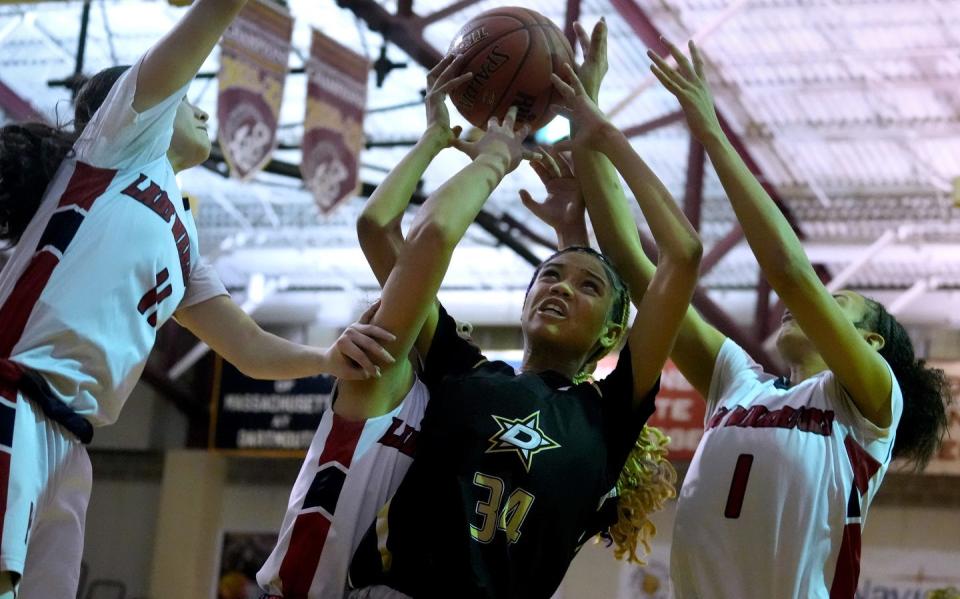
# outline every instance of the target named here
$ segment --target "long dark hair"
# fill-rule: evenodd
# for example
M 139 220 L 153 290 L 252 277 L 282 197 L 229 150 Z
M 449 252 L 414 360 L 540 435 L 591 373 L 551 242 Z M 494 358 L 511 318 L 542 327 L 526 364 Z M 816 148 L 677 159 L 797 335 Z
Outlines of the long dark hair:
M 6 125 L 0 129 L 0 240 L 13 245 L 17 244 L 39 207 L 47 187 L 63 160 L 69 155 L 78 136 L 105 100 L 110 90 L 128 66 L 106 68 L 87 80 L 80 89 L 75 100 L 73 127 L 63 126 L 52 126 L 45 123 L 36 122 Z
M 893 449 L 893 458 L 902 457 L 913 463 L 917 471 L 922 470 L 939 448 L 948 425 L 946 406 L 952 402 L 949 382 L 943 370 L 928 367 L 924 360 L 916 358 L 912 342 L 903 326 L 878 302 L 865 297 L 869 311 L 856 327 L 877 333 L 884 338 L 885 344 L 879 352 L 890 366 L 901 389 L 904 403 Z

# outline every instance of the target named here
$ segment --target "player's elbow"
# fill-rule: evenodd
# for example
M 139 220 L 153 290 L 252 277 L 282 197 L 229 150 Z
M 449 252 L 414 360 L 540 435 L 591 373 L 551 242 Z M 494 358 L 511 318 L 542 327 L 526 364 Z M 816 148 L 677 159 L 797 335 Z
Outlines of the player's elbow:
M 406 246 L 416 248 L 418 252 L 439 254 L 451 253 L 460 240 L 460 236 L 455 232 L 451 226 L 447 226 L 441 221 L 429 219 L 428 220 L 416 223 L 410 230 L 406 242 Z
M 669 247 L 661 251 L 661 256 L 660 260 L 668 262 L 673 270 L 679 270 L 697 272 L 699 269 L 703 254 L 703 245 L 699 237 L 694 235 L 682 240 L 678 240 Z
M 812 285 L 822 285 L 820 279 L 805 254 L 795 255 L 786 252 L 775 260 L 770 261 L 763 267 L 763 274 L 771 285 L 781 297 L 803 289 Z

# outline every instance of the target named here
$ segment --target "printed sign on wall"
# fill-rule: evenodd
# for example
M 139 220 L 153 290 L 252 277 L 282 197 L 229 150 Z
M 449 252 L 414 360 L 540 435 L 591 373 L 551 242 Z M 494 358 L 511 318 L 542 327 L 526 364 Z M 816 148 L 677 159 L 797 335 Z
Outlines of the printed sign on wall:
M 302 154 L 301 172 L 305 186 L 312 193 L 319 208 L 325 213 L 329 213 L 342 201 L 355 193 L 359 184 L 358 174 L 359 156 L 364 143 L 363 124 L 369 63 L 366 59 L 319 32 L 313 31 L 310 59 L 307 64 L 308 85 Z
M 293 20 L 285 10 L 270 0 L 256 0 L 248 3 L 224 34 L 221 44 L 221 61 L 217 115 L 219 124 L 218 137 L 221 148 L 232 175 L 245 180 L 253 176 L 268 163 L 274 148 L 293 29 Z
M 213 412 L 211 420 L 210 446 L 219 449 L 241 450 L 249 452 L 275 454 L 279 453 L 303 455 L 310 443 L 325 410 L 330 407 L 335 378 L 324 375 L 284 381 L 264 381 L 247 377 L 217 355 L 216 360 L 211 408 Z

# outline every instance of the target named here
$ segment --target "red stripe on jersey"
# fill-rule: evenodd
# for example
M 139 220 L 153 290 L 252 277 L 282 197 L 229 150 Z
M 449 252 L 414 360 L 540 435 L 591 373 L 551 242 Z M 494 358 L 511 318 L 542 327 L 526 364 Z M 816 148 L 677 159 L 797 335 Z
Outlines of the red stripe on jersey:
M 867 492 L 870 479 L 879 471 L 881 464 L 848 435 L 844 441 L 848 456 L 853 467 L 854 483 L 858 491 L 863 495 Z
M 20 277 L 10 295 L 0 310 L 0 358 L 8 357 L 21 336 L 32 311 L 59 260 L 55 255 L 41 250 L 36 254 Z M 116 170 L 98 168 L 78 162 L 58 205 L 62 207 L 75 205 L 89 211 L 96 199 L 102 195 L 116 174 Z
M 288 599 L 306 599 L 324 549 L 331 522 L 321 512 L 307 512 L 298 515 L 294 524 L 289 545 L 281 564 L 279 572 L 284 597 Z M 348 469 L 366 421 L 349 421 L 334 413 L 332 424 L 319 459 L 318 466 L 335 460 Z
M 35 255 L 19 279 L 16 285 L 4 304 L 0 309 L 0 358 L 7 358 L 20 338 L 30 315 L 35 305 L 59 260 L 56 256 L 48 251 L 41 251 Z
M 834 577 L 830 592 L 830 599 L 851 599 L 855 597 L 860 570 L 861 542 L 861 525 L 857 523 L 851 523 L 844 526 L 842 542 L 839 554 Z
M 58 207 L 76 206 L 89 211 L 96 199 L 103 194 L 116 174 L 118 170 L 98 168 L 81 162 L 77 162 L 74 171 L 60 200 Z
M 318 463 L 320 465 L 333 461 L 340 463 L 345 467 L 349 468 L 360 436 L 364 428 L 366 421 L 362 420 L 356 421 L 349 421 L 334 413 L 332 425 Z
M 289 545 L 279 570 L 282 591 L 284 599 L 306 599 L 315 574 L 330 526 L 330 521 L 319 512 L 299 513 L 294 524 Z

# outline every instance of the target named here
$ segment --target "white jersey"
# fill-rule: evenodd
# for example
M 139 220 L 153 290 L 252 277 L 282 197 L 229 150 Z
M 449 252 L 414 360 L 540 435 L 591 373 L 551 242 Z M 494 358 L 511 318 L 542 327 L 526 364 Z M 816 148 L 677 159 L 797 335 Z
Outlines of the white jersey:
M 416 377 L 412 387 L 400 405 L 387 414 L 362 421 L 347 421 L 328 410 L 323 416 L 291 494 L 276 546 L 257 576 L 258 583 L 268 596 L 290 599 L 341 599 L 345 595 L 349 565 L 357 545 L 381 509 L 389 502 L 412 462 L 420 425 L 429 397 L 426 386 Z
M 709 391 L 704 435 L 691 463 L 679 497 L 672 548 L 671 573 L 676 599 L 853 599 L 859 574 L 860 532 L 869 507 L 890 462 L 896 428 L 904 405 L 898 382 L 893 377 L 891 427 L 882 430 L 862 416 L 831 371 L 823 372 L 791 387 L 763 371 L 743 349 L 728 339 L 719 352 Z
M 187 86 L 150 109 L 138 114 L 132 107 L 140 62 L 121 76 L 74 146 L 74 154 L 65 159 L 47 189 L 39 209 L 0 276 L 0 358 L 7 358 L 43 374 L 56 394 L 75 411 L 96 425 L 113 423 L 139 376 L 155 341 L 156 331 L 179 307 L 195 304 L 227 292 L 210 267 L 199 259 L 195 222 L 179 191 L 172 168 L 166 156 L 171 140 L 175 115 Z

